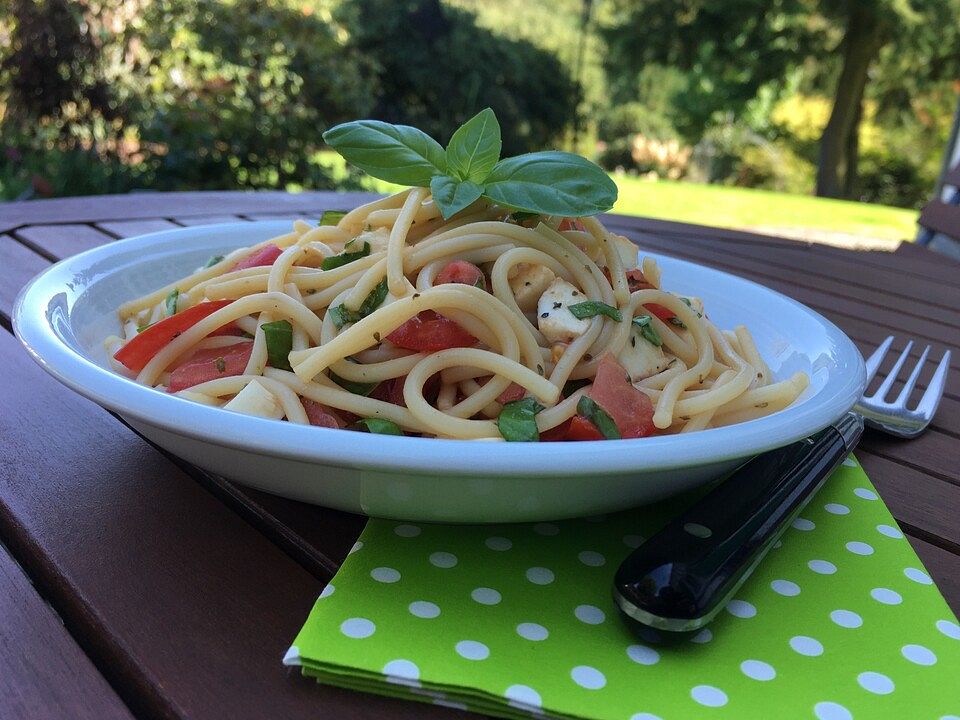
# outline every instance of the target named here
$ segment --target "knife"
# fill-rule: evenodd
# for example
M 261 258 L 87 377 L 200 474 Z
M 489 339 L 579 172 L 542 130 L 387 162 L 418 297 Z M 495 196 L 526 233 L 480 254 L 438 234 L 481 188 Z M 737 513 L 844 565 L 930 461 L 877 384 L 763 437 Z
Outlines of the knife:
M 625 620 L 646 639 L 681 639 L 701 630 L 725 606 L 826 479 L 854 448 L 863 433 L 863 418 L 852 411 L 832 425 L 810 437 L 754 457 L 635 550 L 620 566 L 614 578 L 613 597 Z

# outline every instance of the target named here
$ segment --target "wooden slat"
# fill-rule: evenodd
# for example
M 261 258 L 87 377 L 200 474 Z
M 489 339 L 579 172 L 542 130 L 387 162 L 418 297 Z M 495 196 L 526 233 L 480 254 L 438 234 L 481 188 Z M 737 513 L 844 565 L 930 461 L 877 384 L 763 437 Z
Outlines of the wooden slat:
M 29 244 L 33 248 L 51 258 L 62 259 L 113 240 L 112 237 L 91 226 L 82 224 L 65 224 L 63 225 L 40 225 L 24 228 L 14 233 L 14 237 Z
M 0 432 L 6 448 L 16 448 L 17 462 L 0 464 L 0 532 L 20 562 L 41 586 L 107 678 L 136 713 L 158 718 L 281 718 L 442 717 L 447 711 L 320 686 L 283 669 L 279 660 L 323 585 L 243 520 L 105 412 L 65 390 L 27 357 L 10 334 L 0 331 L 0 356 L 3 360 L 4 382 L 0 384 Z
M 28 248 L 8 236 L 0 236 L 0 294 L 0 313 L 5 313 L 9 317 L 14 300 L 25 282 L 48 266 L 48 261 Z
M 125 195 L 65 198 L 0 204 L 0 233 L 23 226 L 66 221 L 79 223 L 163 217 L 181 217 L 217 214 L 235 214 L 265 212 L 295 212 L 311 210 L 317 207 L 337 208 L 354 207 L 378 196 L 371 193 L 356 193 L 305 192 L 296 194 L 272 191 L 254 192 L 209 192 L 141 193 Z
M 878 455 L 899 460 L 922 470 L 929 474 L 934 474 L 953 483 L 960 485 L 960 477 L 957 472 L 960 468 L 960 442 L 955 438 L 935 430 L 928 430 L 917 438 L 906 440 L 895 438 L 868 430 L 861 441 L 862 447 Z
M 96 226 L 110 234 L 120 238 L 125 238 L 181 227 L 167 219 L 153 219 L 113 221 L 97 223 Z
M 960 206 L 946 204 L 939 200 L 935 200 L 924 207 L 921 213 L 920 224 L 929 229 L 943 234 L 956 240 L 960 238 Z
M 24 573 L 0 544 L 0 680 L 0 712 L 4 717 L 40 720 L 59 720 L 67 717 L 78 720 L 132 720 L 132 716 L 83 651 L 69 635 L 56 615 L 37 593 Z
M 206 225 L 210 224 L 231 223 L 244 220 L 239 215 L 219 214 L 216 215 L 184 216 L 178 215 L 172 218 L 175 223 L 186 226 Z
M 948 605 L 955 615 L 960 615 L 960 556 L 943 549 L 917 538 L 908 536 L 910 542 L 925 567 L 943 595 Z

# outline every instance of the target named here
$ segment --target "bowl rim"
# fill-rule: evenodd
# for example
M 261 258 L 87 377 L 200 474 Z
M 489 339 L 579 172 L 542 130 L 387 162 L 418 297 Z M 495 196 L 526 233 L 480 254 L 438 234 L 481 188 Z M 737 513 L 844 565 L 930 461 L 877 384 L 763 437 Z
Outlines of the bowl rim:
M 802 439 L 834 422 L 860 398 L 867 383 L 863 358 L 853 343 L 835 324 L 801 303 L 760 284 L 726 272 L 659 253 L 644 253 L 676 265 L 697 267 L 729 282 L 742 283 L 770 294 L 819 323 L 834 342 L 835 355 L 851 372 L 831 371 L 825 386 L 807 401 L 762 418 L 688 435 L 669 435 L 610 441 L 531 443 L 492 443 L 462 440 L 388 436 L 290 424 L 221 410 L 153 390 L 100 366 L 65 343 L 47 320 L 44 309 L 78 272 L 125 250 L 148 249 L 208 235 L 246 235 L 256 230 L 266 239 L 290 230 L 287 221 L 225 223 L 165 230 L 104 244 L 55 263 L 33 278 L 18 294 L 12 316 L 14 331 L 29 354 L 50 374 L 81 395 L 118 414 L 167 431 L 222 446 L 316 464 L 427 475 L 471 475 L 519 477 L 532 475 L 566 477 L 585 474 L 614 474 L 640 470 L 646 472 L 710 464 L 749 456 Z

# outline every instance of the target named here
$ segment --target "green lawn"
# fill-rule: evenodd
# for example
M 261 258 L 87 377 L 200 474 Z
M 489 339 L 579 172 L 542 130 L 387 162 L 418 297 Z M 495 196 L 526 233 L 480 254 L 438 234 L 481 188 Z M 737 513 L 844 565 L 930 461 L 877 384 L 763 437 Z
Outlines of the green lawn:
M 615 176 L 619 191 L 619 199 L 613 210 L 618 213 L 730 228 L 747 229 L 799 238 L 854 242 L 859 238 L 894 241 L 913 238 L 916 232 L 917 211 L 892 207 L 743 188 L 661 180 L 651 181 L 629 176 Z M 343 159 L 333 152 L 319 153 L 316 160 L 333 171 L 335 177 L 346 175 Z M 386 193 L 398 190 L 399 186 L 369 178 L 364 184 L 371 190 Z

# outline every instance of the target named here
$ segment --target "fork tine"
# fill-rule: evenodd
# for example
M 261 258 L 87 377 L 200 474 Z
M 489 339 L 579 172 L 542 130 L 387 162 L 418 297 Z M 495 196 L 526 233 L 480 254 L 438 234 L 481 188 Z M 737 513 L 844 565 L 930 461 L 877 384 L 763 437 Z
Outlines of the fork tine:
M 907 381 L 903 388 L 894 402 L 895 405 L 906 408 L 906 403 L 909 398 L 929 354 L 931 348 L 928 344 L 924 350 L 919 360 L 916 364 Z
M 945 388 L 946 377 L 951 358 L 951 350 L 946 350 L 928 386 L 917 407 L 916 412 L 920 412 L 926 420 L 930 420 L 936 411 Z
M 867 385 L 871 382 L 880 366 L 883 359 L 894 341 L 894 336 L 890 335 L 883 342 L 871 355 L 865 362 L 867 374 Z
M 884 401 L 888 393 L 907 357 L 913 345 L 913 341 L 911 339 L 907 344 L 881 385 L 877 390 L 872 397 L 880 401 Z

